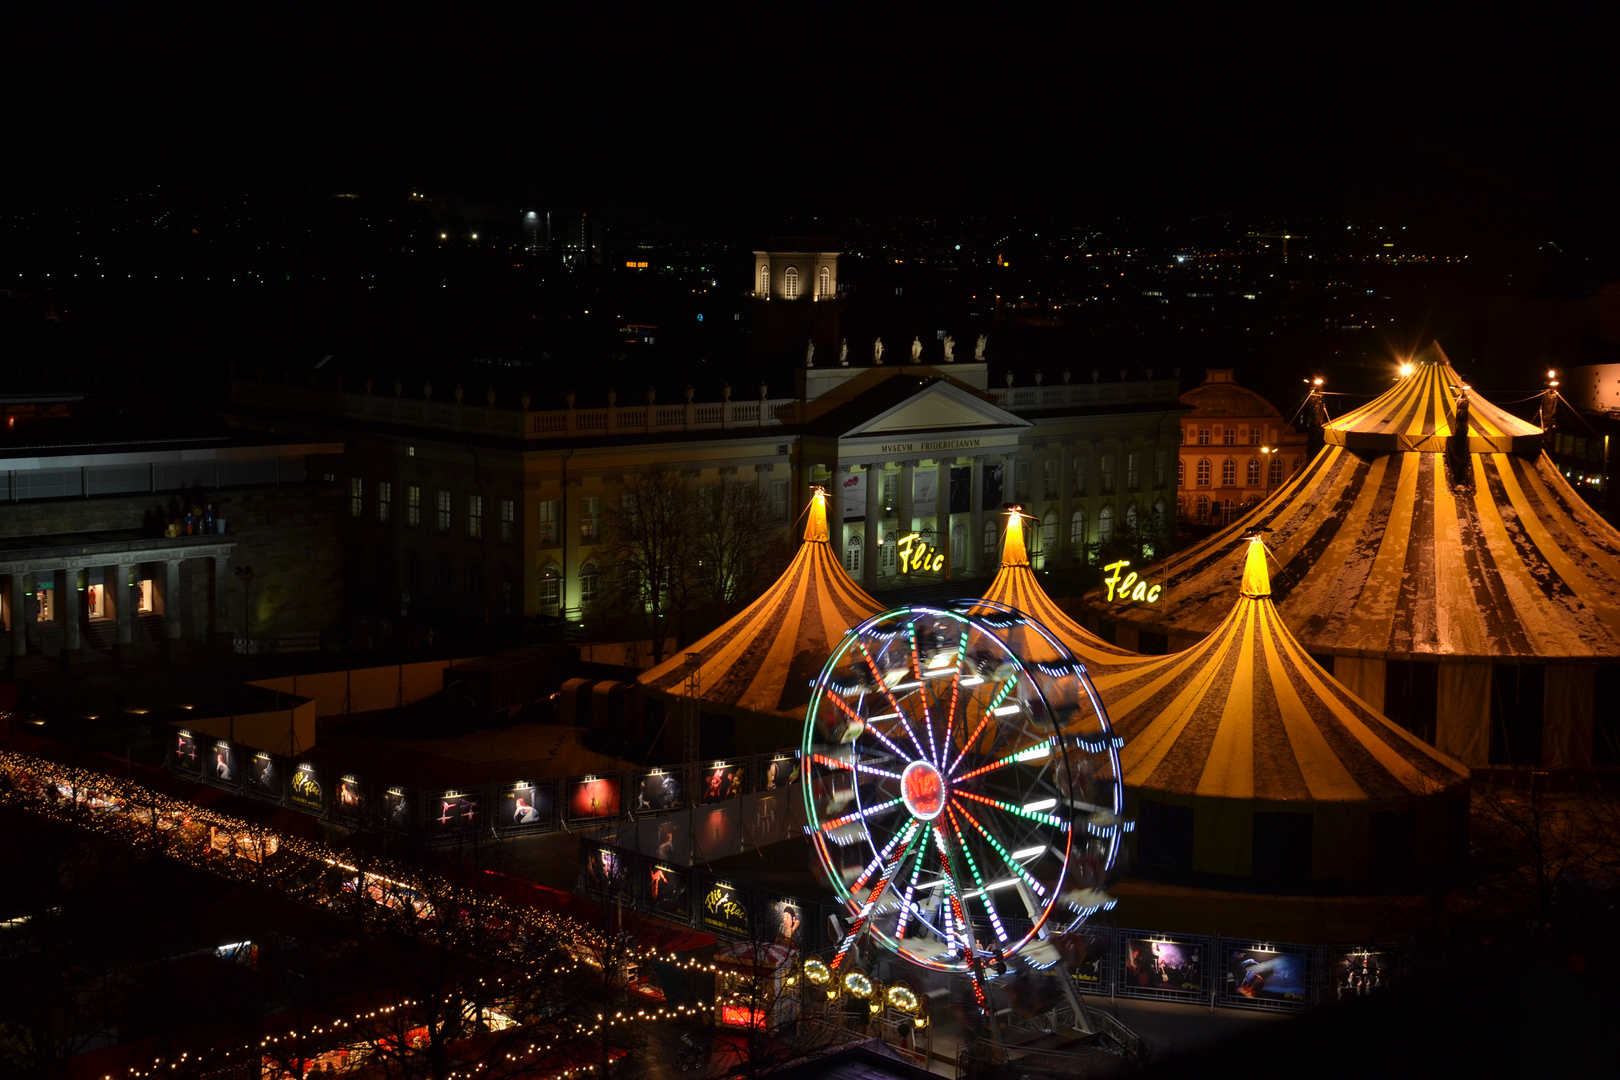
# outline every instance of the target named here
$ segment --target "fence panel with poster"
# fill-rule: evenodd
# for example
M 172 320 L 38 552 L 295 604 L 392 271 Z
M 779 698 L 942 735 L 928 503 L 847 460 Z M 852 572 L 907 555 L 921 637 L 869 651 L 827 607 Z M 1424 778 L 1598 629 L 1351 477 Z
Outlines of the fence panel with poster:
M 1248 941 L 1222 937 L 1218 942 L 1220 970 L 1218 1002 L 1225 1005 L 1279 1011 L 1300 1010 L 1318 999 L 1319 950 L 1310 946 Z
M 1328 951 L 1325 964 L 1323 1003 L 1339 1003 L 1381 992 L 1394 981 L 1403 977 L 1409 969 L 1410 951 L 1404 946 L 1375 945 L 1338 946 Z
M 1116 934 L 1114 992 L 1121 996 L 1197 1001 L 1207 1000 L 1213 985 L 1210 970 L 1214 946 L 1212 938 L 1195 935 L 1171 935 L 1139 930 L 1118 930 Z

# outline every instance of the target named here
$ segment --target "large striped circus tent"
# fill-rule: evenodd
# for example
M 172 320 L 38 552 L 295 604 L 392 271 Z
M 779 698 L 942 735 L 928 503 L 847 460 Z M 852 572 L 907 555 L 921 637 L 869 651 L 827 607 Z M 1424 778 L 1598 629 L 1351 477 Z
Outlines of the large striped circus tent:
M 1136 820 L 1136 872 L 1196 884 L 1254 886 L 1297 891 L 1408 887 L 1444 874 L 1467 847 L 1469 769 L 1396 725 L 1335 681 L 1288 632 L 1274 603 L 1265 545 L 1256 537 L 1246 545 L 1240 581 L 1225 619 L 1193 648 L 1095 678 L 1117 734 L 1125 739 L 1120 761 L 1127 792 L 1127 813 Z
M 1409 365 L 1397 385 L 1366 405 L 1324 425 L 1324 448 L 1301 473 L 1222 532 L 1147 569 L 1164 594 L 1154 607 L 1088 594 L 1088 609 L 1114 622 L 1116 642 L 1133 648 L 1142 631 L 1165 635 L 1171 649 L 1183 649 L 1224 623 L 1230 590 L 1243 573 L 1242 537 L 1261 531 L 1280 562 L 1272 597 L 1289 631 L 1359 698 L 1466 764 L 1578 768 L 1613 757 L 1612 733 L 1594 740 L 1595 703 L 1620 695 L 1620 535 L 1584 502 L 1541 450 L 1542 430 L 1497 408 L 1466 385 L 1435 342 Z
M 1024 534 L 1025 515 L 1017 507 L 1008 510 L 999 571 L 981 599 L 1012 608 L 1043 626 L 1096 676 L 1101 672 L 1141 662 L 1144 658 L 1137 654 L 1108 643 L 1069 617 L 1044 591 L 1032 569 Z M 1047 659 L 1039 653 L 1050 648 L 1039 634 L 1028 633 L 1014 644 L 1022 647 L 1025 659 Z
M 653 695 L 671 703 L 685 695 L 688 675 L 686 653 L 697 654 L 699 706 L 702 712 L 736 720 L 736 748 L 739 753 L 767 751 L 795 744 L 799 739 L 812 684 L 836 646 L 851 628 L 884 609 L 847 574 L 829 544 L 825 495 L 818 490 L 810 501 L 801 547 L 781 577 L 755 601 L 705 637 L 641 675 L 638 681 Z

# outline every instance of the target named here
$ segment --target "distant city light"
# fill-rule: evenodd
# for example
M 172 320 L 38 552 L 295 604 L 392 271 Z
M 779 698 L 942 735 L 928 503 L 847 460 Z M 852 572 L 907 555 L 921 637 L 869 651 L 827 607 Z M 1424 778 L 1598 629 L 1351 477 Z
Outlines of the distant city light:
M 447 239 L 449 234 L 441 232 L 440 236 L 441 240 Z

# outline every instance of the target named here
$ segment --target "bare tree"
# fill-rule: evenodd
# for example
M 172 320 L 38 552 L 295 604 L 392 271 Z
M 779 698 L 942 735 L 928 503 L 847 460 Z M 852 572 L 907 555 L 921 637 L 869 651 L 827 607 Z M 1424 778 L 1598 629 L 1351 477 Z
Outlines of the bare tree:
M 700 519 L 695 544 L 698 561 L 698 587 L 701 600 L 728 615 L 759 594 L 790 558 L 786 530 L 773 520 L 758 485 L 723 479 L 718 485 L 701 490 L 699 502 Z
M 669 614 L 684 607 L 691 595 L 696 558 L 694 539 L 695 502 L 692 487 L 680 473 L 655 463 L 625 476 L 619 507 L 609 507 L 605 515 L 603 555 L 608 567 L 608 602 L 613 608 L 649 619 L 655 663 L 662 661 L 666 622 Z

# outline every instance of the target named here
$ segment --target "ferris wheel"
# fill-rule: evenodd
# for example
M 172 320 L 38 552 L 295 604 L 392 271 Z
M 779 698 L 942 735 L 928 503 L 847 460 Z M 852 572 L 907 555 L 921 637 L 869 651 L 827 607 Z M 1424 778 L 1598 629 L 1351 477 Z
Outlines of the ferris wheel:
M 820 673 L 808 707 L 803 739 L 807 826 L 822 869 L 850 913 L 849 927 L 831 963 L 835 971 L 863 935 L 918 966 L 971 974 L 983 1002 L 984 969 L 1018 957 L 1040 969 L 1058 961 L 1063 938 L 1111 900 L 1102 890 L 1125 831 L 1117 738 L 1084 668 L 1049 631 L 1009 606 L 973 600 L 955 608 L 902 607 L 874 616 L 847 634 Z

